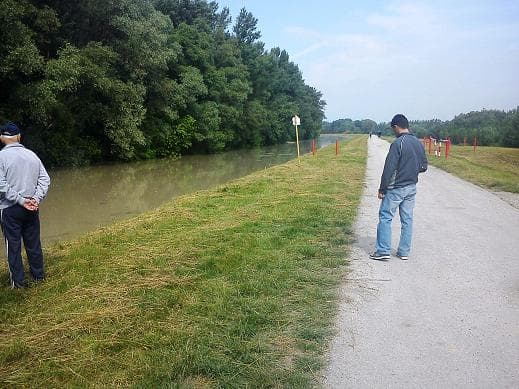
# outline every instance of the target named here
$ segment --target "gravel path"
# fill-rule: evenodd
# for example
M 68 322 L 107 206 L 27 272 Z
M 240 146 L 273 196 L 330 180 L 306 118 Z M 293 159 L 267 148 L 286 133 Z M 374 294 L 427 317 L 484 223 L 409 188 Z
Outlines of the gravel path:
M 413 248 L 408 262 L 394 257 L 386 262 L 368 260 L 368 253 L 373 250 L 378 219 L 379 200 L 375 197 L 389 143 L 373 137 L 370 141 L 366 185 L 356 225 L 356 243 L 352 249 L 352 270 L 344 284 L 337 322 L 337 335 L 331 344 L 328 367 L 322 381 L 324 388 L 519 388 L 519 210 L 493 194 L 434 167 L 420 177 L 415 213 Z M 398 243 L 399 223 L 396 219 L 393 228 L 393 249 Z

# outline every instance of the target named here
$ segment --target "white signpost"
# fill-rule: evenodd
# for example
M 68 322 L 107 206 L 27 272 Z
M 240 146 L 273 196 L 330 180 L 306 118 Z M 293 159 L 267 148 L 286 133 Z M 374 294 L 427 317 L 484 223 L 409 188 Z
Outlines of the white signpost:
M 292 123 L 295 127 L 296 135 L 296 142 L 297 148 L 298 162 L 300 165 L 300 153 L 299 144 L 298 131 L 298 127 L 301 123 L 300 118 L 296 115 L 292 117 Z

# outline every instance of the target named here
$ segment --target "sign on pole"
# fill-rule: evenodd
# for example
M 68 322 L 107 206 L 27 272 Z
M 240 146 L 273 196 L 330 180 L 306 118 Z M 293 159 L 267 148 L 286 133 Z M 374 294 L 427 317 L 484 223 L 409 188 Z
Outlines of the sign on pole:
M 295 127 L 296 133 L 296 143 L 297 147 L 298 163 L 300 163 L 300 153 L 299 144 L 298 131 L 298 127 L 301 123 L 300 118 L 296 115 L 295 114 L 292 118 L 292 123 Z

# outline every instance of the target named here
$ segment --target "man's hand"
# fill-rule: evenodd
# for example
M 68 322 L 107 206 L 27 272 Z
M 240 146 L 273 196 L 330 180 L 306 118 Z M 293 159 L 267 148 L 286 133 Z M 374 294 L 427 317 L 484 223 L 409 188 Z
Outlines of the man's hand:
M 385 195 L 385 194 L 379 191 L 378 193 L 378 197 L 379 199 L 383 199 Z
M 37 211 L 39 207 L 39 204 L 37 200 L 33 198 L 26 198 L 23 205 L 24 207 L 25 208 L 30 211 Z

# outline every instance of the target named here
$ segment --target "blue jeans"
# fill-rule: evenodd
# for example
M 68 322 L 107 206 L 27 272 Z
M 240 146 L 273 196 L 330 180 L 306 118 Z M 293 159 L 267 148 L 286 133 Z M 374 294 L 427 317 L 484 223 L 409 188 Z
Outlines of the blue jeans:
M 393 218 L 398 207 L 401 224 L 401 231 L 399 245 L 397 251 L 397 255 L 408 256 L 411 248 L 413 217 L 413 211 L 415 203 L 416 185 L 412 184 L 407 186 L 388 190 L 382 200 L 379 211 L 379 222 L 377 228 L 377 233 L 376 252 L 380 254 L 390 254 L 391 248 L 391 226 Z

